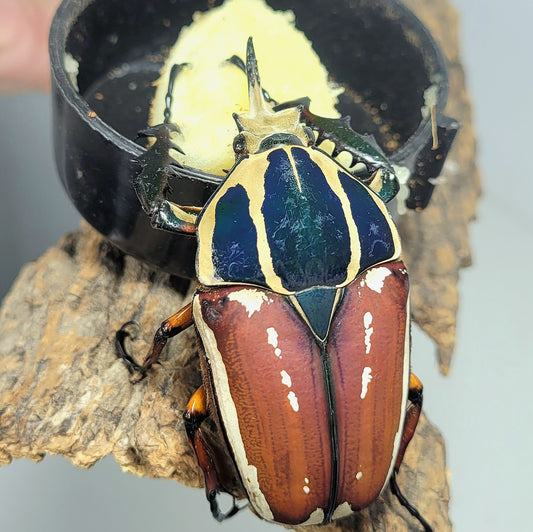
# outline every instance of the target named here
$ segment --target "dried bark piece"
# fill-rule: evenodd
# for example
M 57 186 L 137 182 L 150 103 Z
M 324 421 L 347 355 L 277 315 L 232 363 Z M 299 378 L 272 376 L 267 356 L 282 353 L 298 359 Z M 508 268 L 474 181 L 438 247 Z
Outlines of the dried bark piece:
M 35 263 L 28 264 L 7 296 L 0 314 L 0 353 L 2 360 L 0 379 L 0 461 L 5 464 L 14 458 L 24 457 L 39 461 L 45 453 L 65 455 L 80 467 L 89 467 L 110 452 L 124 468 L 134 473 L 152 476 L 178 477 L 184 482 L 198 485 L 200 478 L 190 455 L 182 428 L 181 411 L 194 387 L 199 384 L 198 369 L 192 361 L 196 352 L 194 335 L 189 331 L 176 340 L 164 371 L 156 372 L 150 379 L 136 386 L 130 385 L 123 363 L 116 356 L 113 342 L 114 332 L 127 319 L 137 319 L 146 326 L 146 336 L 138 342 L 140 351 L 147 346 L 152 327 L 161 317 L 182 305 L 183 297 L 172 286 L 168 275 L 154 272 L 134 259 L 124 256 L 87 226 L 81 233 L 67 235 Z
M 448 3 L 440 0 L 406 0 L 405 4 L 423 21 L 441 47 L 448 61 L 450 90 L 446 111 L 447 115 L 460 120 L 461 126 L 445 164 L 440 179 L 444 185 L 436 187 L 429 206 L 422 212 L 410 212 L 401 217 L 398 225 L 402 240 L 405 261 L 410 273 L 412 313 L 414 320 L 437 344 L 440 370 L 444 375 L 449 372 L 455 342 L 456 316 L 459 300 L 457 286 L 460 269 L 471 265 L 471 255 L 468 239 L 468 226 L 475 216 L 477 200 L 481 191 L 480 177 L 475 162 L 476 143 L 472 124 L 470 103 L 465 89 L 464 74 L 459 55 L 457 14 Z

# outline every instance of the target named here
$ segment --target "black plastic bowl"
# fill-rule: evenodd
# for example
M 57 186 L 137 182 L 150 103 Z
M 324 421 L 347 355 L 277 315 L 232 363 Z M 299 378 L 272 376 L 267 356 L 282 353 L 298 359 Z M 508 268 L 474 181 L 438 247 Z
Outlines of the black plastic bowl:
M 136 159 L 145 149 L 134 141 L 138 131 L 147 125 L 148 111 L 158 73 L 181 28 L 191 23 L 193 12 L 207 8 L 207 3 L 194 0 L 144 0 L 138 3 L 119 0 L 64 0 L 54 19 L 50 35 L 55 151 L 59 175 L 70 198 L 83 217 L 96 229 L 124 251 L 174 274 L 187 277 L 194 277 L 195 239 L 152 229 L 147 216 L 143 213 L 130 181 L 140 170 Z M 335 80 L 349 89 L 339 105 L 340 113 L 352 115 L 352 123 L 358 131 L 372 133 L 393 162 L 420 173 L 425 187 L 410 198 L 411 207 L 420 207 L 429 200 L 432 188 L 427 179 L 438 175 L 457 125 L 442 115 L 448 92 L 446 65 L 441 53 L 425 27 L 404 5 L 394 0 L 351 0 L 326 2 L 313 0 L 268 0 L 275 9 L 294 10 L 297 27 L 305 32 L 325 66 Z M 173 187 L 172 200 L 185 205 L 203 205 L 220 181 L 221 177 L 186 168 Z M 437 151 L 431 149 L 431 125 L 428 117 L 422 115 L 425 90 L 435 87 L 437 115 L 441 145 Z M 79 70 L 74 83 L 64 67 L 68 54 L 78 62 Z

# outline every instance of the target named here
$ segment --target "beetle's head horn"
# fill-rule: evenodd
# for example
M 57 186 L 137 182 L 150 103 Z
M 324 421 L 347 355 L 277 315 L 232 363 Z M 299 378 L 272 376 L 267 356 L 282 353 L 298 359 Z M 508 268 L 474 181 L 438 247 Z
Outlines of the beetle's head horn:
M 248 81 L 249 107 L 248 113 L 238 114 L 233 115 L 241 137 L 245 139 L 247 153 L 254 153 L 258 151 L 263 140 L 273 135 L 285 134 L 298 137 L 304 146 L 309 143 L 309 138 L 300 122 L 301 107 L 293 107 L 274 112 L 272 108 L 274 103 L 267 99 L 261 86 L 257 60 L 255 54 L 252 37 L 249 37 L 247 44 L 246 61 L 246 72 Z
M 247 42 L 246 61 L 246 72 L 248 84 L 249 106 L 249 114 L 258 114 L 258 113 L 271 111 L 265 99 L 261 85 L 257 60 L 253 44 L 253 38 L 250 36 Z

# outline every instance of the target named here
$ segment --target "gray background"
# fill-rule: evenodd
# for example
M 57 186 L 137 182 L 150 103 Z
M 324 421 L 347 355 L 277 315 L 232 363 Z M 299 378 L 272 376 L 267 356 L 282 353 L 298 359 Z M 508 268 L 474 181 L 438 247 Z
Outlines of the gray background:
M 450 378 L 441 378 L 436 370 L 431 342 L 420 333 L 414 332 L 413 368 L 425 384 L 425 410 L 445 434 L 452 485 L 451 515 L 457 532 L 476 531 L 518 531 L 533 530 L 527 515 L 531 505 L 533 395 L 530 382 L 533 376 L 531 301 L 533 297 L 531 266 L 533 257 L 531 197 L 532 124 L 531 97 L 531 22 L 533 18 L 533 4 L 526 0 L 506 1 L 454 0 L 460 15 L 462 52 L 479 142 L 479 163 L 484 177 L 484 194 L 477 221 L 470 227 L 474 266 L 461 274 L 461 299 L 456 357 Z M 171 481 L 142 479 L 122 473 L 113 460 L 107 459 L 88 471 L 79 470 L 60 457 L 47 457 L 41 464 L 20 461 L 0 470 L 0 529 L 7 532 L 121 530 L 127 531 L 274 530 L 246 512 L 220 526 L 211 520 L 202 491 L 187 489 Z M 0 295 L 7 290 L 21 265 L 40 256 L 61 234 L 78 226 L 78 218 L 59 185 L 52 158 L 49 97 L 41 95 L 0 96 L 0 251 Z

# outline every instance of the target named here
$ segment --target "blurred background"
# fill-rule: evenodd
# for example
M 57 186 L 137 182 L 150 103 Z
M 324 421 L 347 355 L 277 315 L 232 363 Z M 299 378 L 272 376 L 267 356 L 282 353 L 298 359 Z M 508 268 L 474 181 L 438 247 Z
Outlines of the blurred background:
M 445 379 L 438 374 L 431 342 L 416 330 L 413 339 L 413 368 L 425 384 L 425 411 L 446 437 L 451 484 L 451 516 L 456 532 L 524 531 L 531 528 L 528 511 L 533 499 L 531 492 L 533 436 L 533 302 L 533 280 L 529 277 L 533 261 L 533 216 L 530 199 L 533 189 L 531 132 L 533 114 L 531 108 L 531 27 L 533 4 L 527 0 L 510 2 L 474 0 L 453 0 L 460 17 L 462 56 L 478 139 L 478 161 L 484 185 L 477 221 L 471 225 L 470 234 L 474 265 L 461 273 L 457 344 L 451 375 Z M 202 490 L 187 489 L 172 481 L 143 479 L 123 473 L 112 459 L 106 459 L 88 471 L 77 469 L 62 457 L 47 457 L 40 465 L 21 460 L 0 470 L 0 529 L 7 532 L 123 530 L 136 531 L 275 530 L 246 511 L 221 526 L 212 520 Z M 52 157 L 50 103 L 48 94 L 0 95 L 0 297 L 6 293 L 23 264 L 39 257 L 59 236 L 78 227 L 79 219 L 59 184 Z

